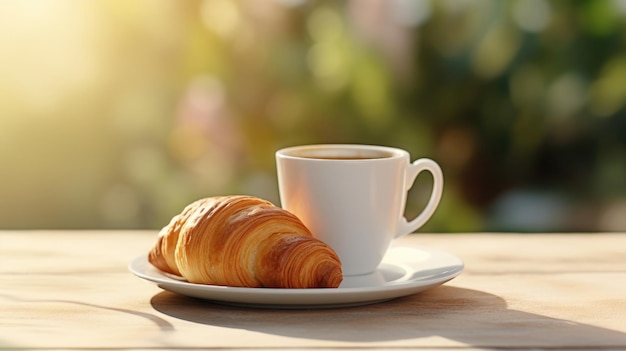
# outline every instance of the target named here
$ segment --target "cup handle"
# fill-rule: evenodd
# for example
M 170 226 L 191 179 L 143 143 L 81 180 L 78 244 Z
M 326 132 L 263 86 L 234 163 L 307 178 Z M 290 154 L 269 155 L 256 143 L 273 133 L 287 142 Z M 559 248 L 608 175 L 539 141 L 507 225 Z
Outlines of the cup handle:
M 423 158 L 415 161 L 407 167 L 407 173 L 405 183 L 404 191 L 408 192 L 413 185 L 418 175 L 423 171 L 429 171 L 433 177 L 433 186 L 431 195 L 424 209 L 417 217 L 410 221 L 409 221 L 402 215 L 395 238 L 397 238 L 413 232 L 425 224 L 434 213 L 441 199 L 443 188 L 443 175 L 440 167 L 434 160 Z

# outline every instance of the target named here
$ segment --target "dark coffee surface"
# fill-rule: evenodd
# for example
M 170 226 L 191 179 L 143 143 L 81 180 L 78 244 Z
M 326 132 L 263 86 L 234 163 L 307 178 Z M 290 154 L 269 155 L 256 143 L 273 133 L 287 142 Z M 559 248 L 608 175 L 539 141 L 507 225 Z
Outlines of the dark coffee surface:
M 377 159 L 391 157 L 388 155 L 382 155 L 380 156 L 303 156 L 306 158 L 318 159 L 337 160 L 358 160 Z

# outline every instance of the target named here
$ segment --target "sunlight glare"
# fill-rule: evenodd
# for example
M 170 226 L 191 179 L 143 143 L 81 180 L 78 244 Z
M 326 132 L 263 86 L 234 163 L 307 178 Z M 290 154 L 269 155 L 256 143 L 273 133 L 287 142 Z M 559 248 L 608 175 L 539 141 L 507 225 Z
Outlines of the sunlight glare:
M 14 104 L 0 107 L 4 109 L 34 112 L 39 115 L 62 104 L 67 98 L 81 91 L 95 83 L 99 77 L 99 63 L 94 46 L 99 41 L 94 39 L 97 21 L 93 15 L 97 11 L 90 11 L 90 2 L 51 1 L 43 2 L 25 0 L 0 2 L 0 42 L 3 48 L 2 61 L 0 68 L 0 93 L 11 98 L 3 103 Z

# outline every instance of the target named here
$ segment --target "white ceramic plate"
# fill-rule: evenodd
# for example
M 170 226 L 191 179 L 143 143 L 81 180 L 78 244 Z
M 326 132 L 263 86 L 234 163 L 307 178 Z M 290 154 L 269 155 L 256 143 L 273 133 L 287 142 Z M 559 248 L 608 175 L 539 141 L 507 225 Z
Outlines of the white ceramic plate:
M 129 266 L 131 272 L 142 279 L 156 283 L 160 288 L 187 296 L 209 300 L 220 303 L 269 308 L 322 308 L 352 306 L 380 302 L 417 293 L 442 284 L 454 278 L 463 270 L 464 264 L 459 258 L 451 254 L 423 247 L 393 246 L 388 252 L 376 272 L 369 275 L 346 277 L 339 288 L 301 289 L 251 288 L 231 287 L 190 283 L 173 277 L 158 270 L 147 261 L 147 256 L 143 255 L 132 261 Z

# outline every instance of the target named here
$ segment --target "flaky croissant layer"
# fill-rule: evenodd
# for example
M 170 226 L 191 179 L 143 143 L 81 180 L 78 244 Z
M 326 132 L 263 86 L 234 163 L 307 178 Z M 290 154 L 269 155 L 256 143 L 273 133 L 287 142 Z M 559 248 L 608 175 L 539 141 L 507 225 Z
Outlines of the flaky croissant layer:
M 176 216 L 160 232 L 155 245 L 148 254 L 149 262 L 162 271 L 181 276 L 193 283 L 242 287 L 307 288 L 338 287 L 343 279 L 340 261 L 336 253 L 326 244 L 315 238 L 296 216 L 264 200 L 250 196 L 237 195 L 205 198 L 192 203 Z

